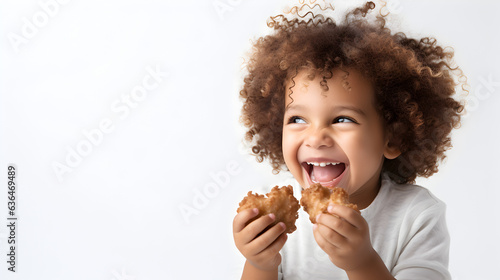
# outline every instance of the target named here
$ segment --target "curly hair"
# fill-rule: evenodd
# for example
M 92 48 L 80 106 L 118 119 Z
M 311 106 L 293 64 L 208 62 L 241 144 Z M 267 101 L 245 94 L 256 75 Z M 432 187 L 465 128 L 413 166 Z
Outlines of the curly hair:
M 271 34 L 256 40 L 246 65 L 247 71 L 240 97 L 243 101 L 241 121 L 246 128 L 245 140 L 252 145 L 252 152 L 260 163 L 267 157 L 275 173 L 286 169 L 282 151 L 282 133 L 285 104 L 286 83 L 291 82 L 290 92 L 295 84 L 293 79 L 302 67 L 313 68 L 323 75 L 321 85 L 327 88 L 326 80 L 330 78 L 333 69 L 355 69 L 372 82 L 375 91 L 376 107 L 383 119 L 391 143 L 399 148 L 402 154 L 393 160 L 385 159 L 382 168 L 392 179 L 400 183 L 413 183 L 417 176 L 428 177 L 438 171 L 438 165 L 445 157 L 444 153 L 451 147 L 450 131 L 459 126 L 464 107 L 461 102 L 453 97 L 459 80 L 467 79 L 458 67 L 452 67 L 453 50 L 440 47 L 434 38 L 425 37 L 421 39 L 408 38 L 403 32 L 393 33 L 386 25 L 385 15 L 368 16 L 376 6 L 372 1 L 348 12 L 340 23 L 323 15 L 326 10 L 334 10 L 331 5 L 323 7 L 317 4 L 311 7 L 307 4 L 292 8 L 287 14 L 294 16 L 291 20 L 282 14 L 270 18 L 266 24 L 274 30 Z M 318 14 L 313 14 L 312 9 L 319 7 L 322 11 Z M 300 12 L 309 7 L 309 12 Z

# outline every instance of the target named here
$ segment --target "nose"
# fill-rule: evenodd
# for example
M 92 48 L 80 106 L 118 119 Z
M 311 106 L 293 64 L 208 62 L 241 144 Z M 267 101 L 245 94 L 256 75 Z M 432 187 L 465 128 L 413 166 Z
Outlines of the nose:
M 333 146 L 335 142 L 334 141 L 334 140 L 329 132 L 327 127 L 320 127 L 318 128 L 311 128 L 311 129 L 307 135 L 305 141 L 306 146 L 317 149 L 324 148 L 328 148 Z

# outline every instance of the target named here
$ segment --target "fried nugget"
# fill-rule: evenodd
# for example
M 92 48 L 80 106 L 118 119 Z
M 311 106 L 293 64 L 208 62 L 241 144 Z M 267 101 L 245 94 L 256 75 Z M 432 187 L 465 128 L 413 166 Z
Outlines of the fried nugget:
M 254 194 L 250 191 L 244 199 L 239 204 L 238 213 L 246 209 L 259 208 L 259 214 L 248 222 L 249 223 L 262 216 L 272 213 L 275 215 L 276 219 L 266 230 L 280 222 L 284 222 L 286 226 L 285 233 L 291 233 L 296 230 L 295 222 L 298 217 L 298 210 L 300 207 L 299 202 L 293 195 L 293 187 L 289 185 L 281 187 L 275 186 L 267 195 L 266 199 L 264 195 Z
M 348 193 L 344 189 L 337 187 L 332 189 L 324 187 L 321 184 L 317 183 L 310 186 L 309 188 L 302 190 L 302 196 L 300 202 L 304 209 L 309 215 L 309 219 L 313 224 L 316 223 L 316 218 L 318 214 L 323 213 L 327 213 L 327 209 L 330 203 L 332 203 L 349 207 L 359 212 L 357 205 L 349 203 L 348 197 Z

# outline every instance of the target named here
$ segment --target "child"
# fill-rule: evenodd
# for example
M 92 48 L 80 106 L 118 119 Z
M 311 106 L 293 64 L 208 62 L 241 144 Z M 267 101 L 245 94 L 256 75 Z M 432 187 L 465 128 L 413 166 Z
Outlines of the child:
M 288 239 L 282 222 L 260 234 L 274 219 L 273 215 L 263 216 L 247 225 L 247 221 L 258 214 L 254 209 L 248 209 L 237 214 L 233 222 L 234 242 L 246 260 L 241 279 L 450 279 L 448 264 L 449 239 L 445 219 L 445 205 L 424 188 L 412 184 L 418 176 L 428 177 L 438 171 L 438 162 L 444 158 L 444 152 L 451 147 L 449 133 L 459 124 L 463 106 L 452 97 L 455 93 L 455 73 L 460 69 L 450 67 L 453 54 L 439 46 L 432 38 L 412 39 L 401 33 L 392 33 L 385 25 L 384 16 L 378 15 L 373 21 L 368 18 L 375 5 L 369 1 L 364 6 L 350 11 L 339 25 L 330 18 L 304 11 L 309 5 L 291 9 L 298 17 L 288 20 L 283 14 L 272 18 L 268 25 L 275 28 L 275 33 L 255 41 L 253 52 L 247 66 L 248 70 L 240 95 L 243 99 L 242 122 L 247 127 L 246 140 L 252 143 L 252 151 L 260 162 L 268 158 L 275 172 L 287 168 L 304 189 L 316 182 L 328 187 L 342 187 L 349 193 L 351 202 L 357 204 L 362 214 L 344 206 L 330 205 L 327 213 L 318 215 L 316 224 L 311 225 L 305 212 L 300 212 L 296 231 Z M 323 13 L 329 9 L 316 5 Z

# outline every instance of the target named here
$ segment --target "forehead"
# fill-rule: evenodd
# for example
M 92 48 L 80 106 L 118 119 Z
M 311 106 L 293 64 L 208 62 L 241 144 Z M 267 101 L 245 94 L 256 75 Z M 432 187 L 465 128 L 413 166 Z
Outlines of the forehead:
M 371 82 L 360 74 L 356 69 L 348 69 L 344 70 L 338 69 L 333 69 L 331 73 L 326 74 L 332 78 L 326 79 L 326 85 L 323 79 L 324 74 L 319 72 L 306 69 L 298 72 L 296 76 L 288 80 L 286 88 L 285 105 L 287 106 L 294 102 L 304 100 L 311 101 L 316 98 L 320 102 L 350 103 L 354 103 L 361 107 L 374 106 L 375 102 L 374 90 Z M 327 91 L 325 85 L 328 89 Z

